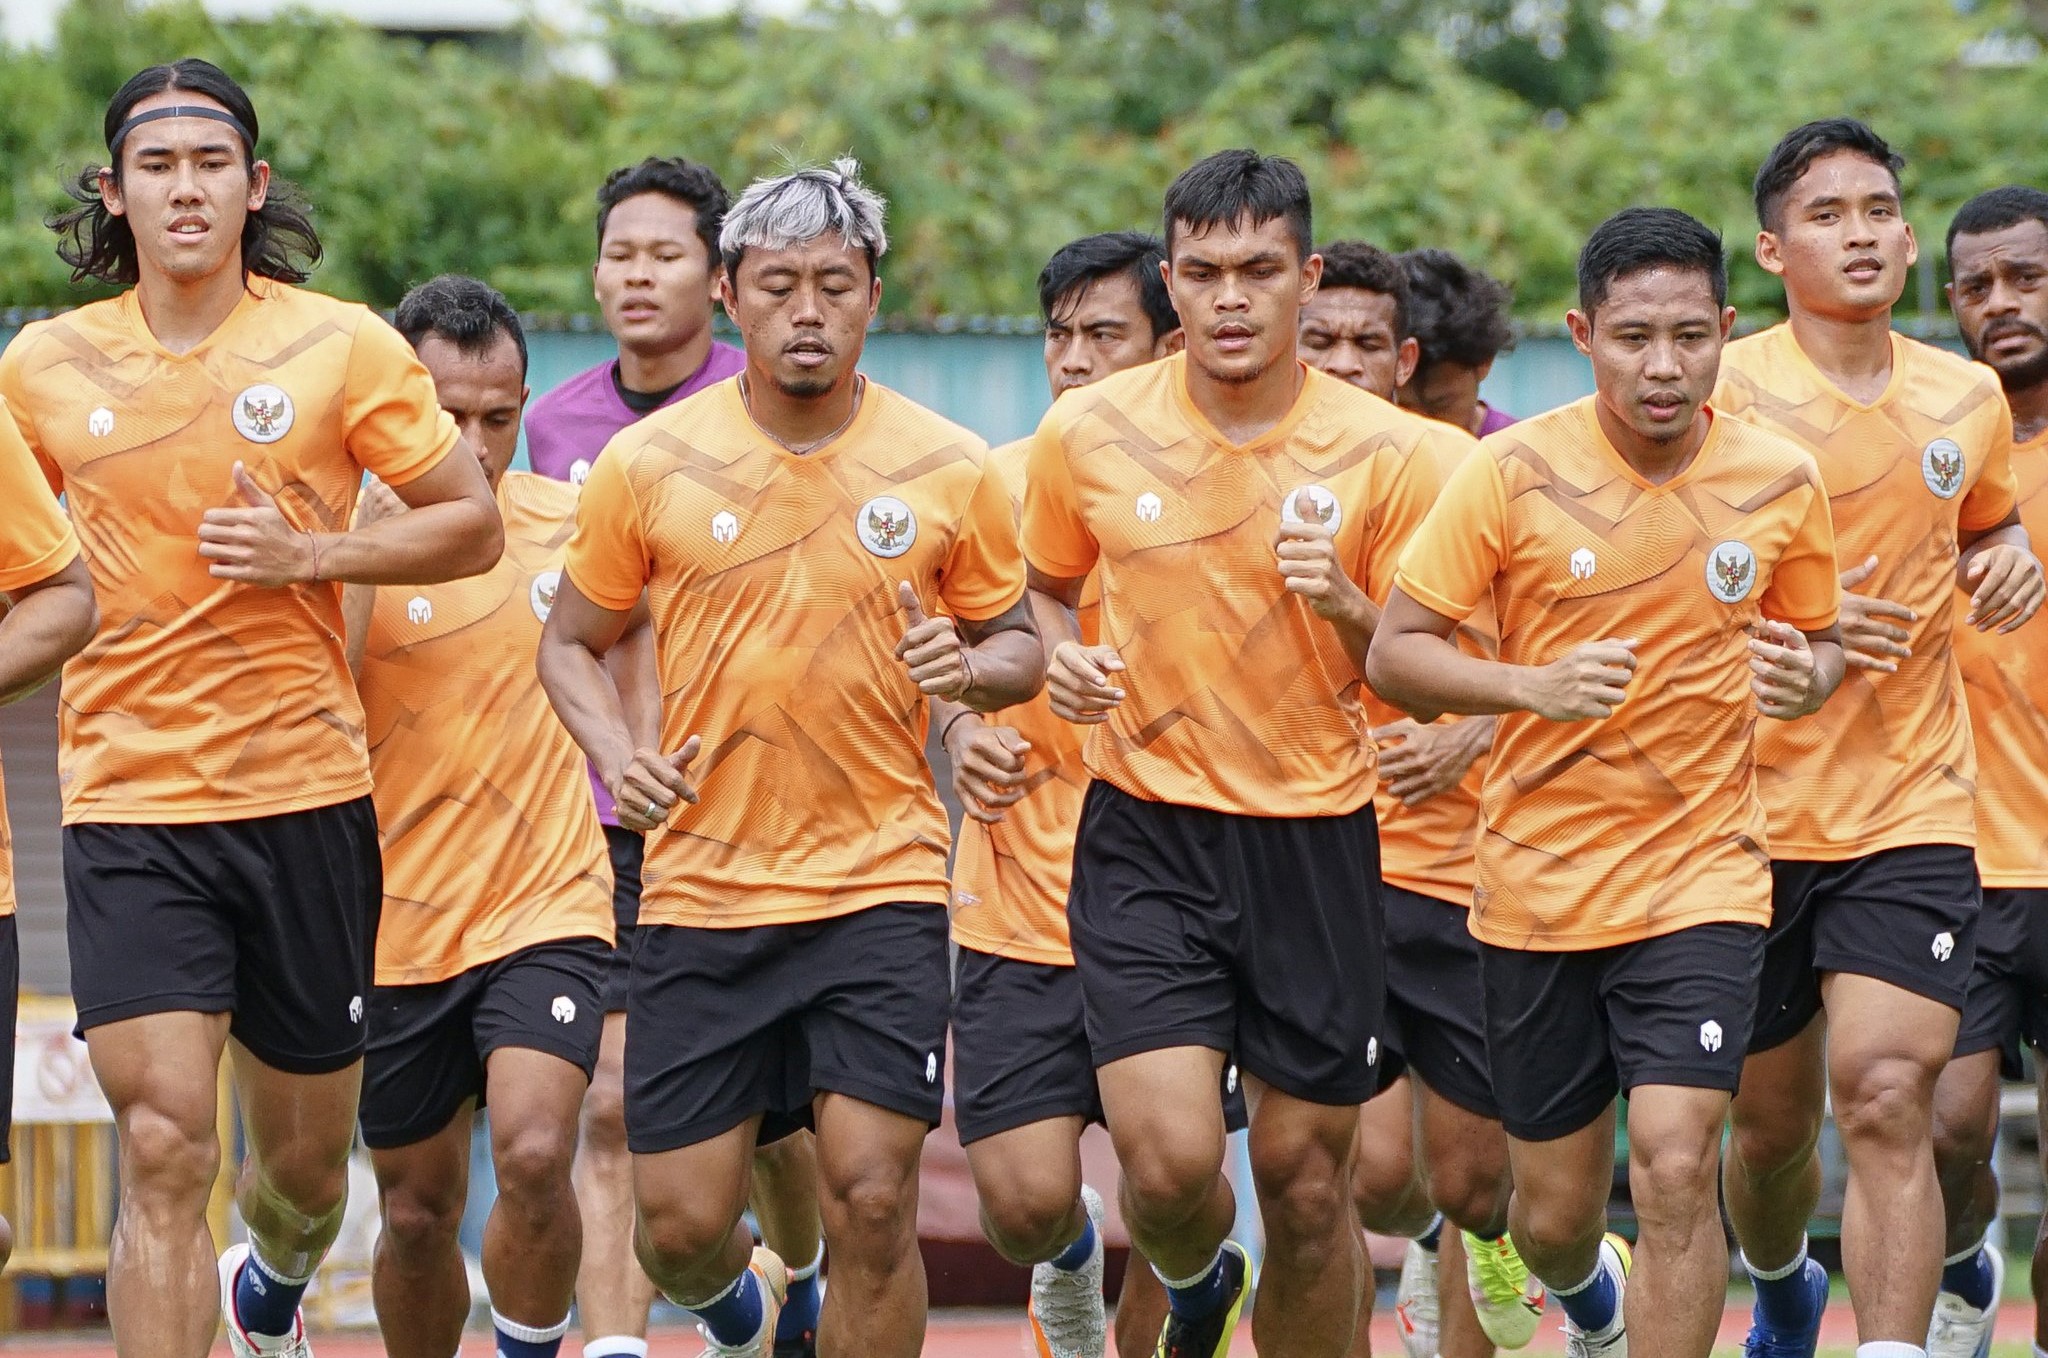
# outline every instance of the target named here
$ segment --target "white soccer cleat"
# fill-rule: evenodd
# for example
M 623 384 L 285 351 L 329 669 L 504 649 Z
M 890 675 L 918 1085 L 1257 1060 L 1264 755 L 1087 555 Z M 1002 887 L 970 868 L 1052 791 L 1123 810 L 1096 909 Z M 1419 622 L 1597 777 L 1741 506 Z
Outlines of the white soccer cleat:
M 1602 1264 L 1612 1268 L 1616 1277 L 1616 1326 L 1611 1334 L 1599 1340 L 1591 1339 L 1578 1329 L 1567 1316 L 1565 1327 L 1567 1358 L 1627 1358 L 1628 1350 L 1625 1323 L 1620 1323 L 1625 1316 L 1625 1291 L 1627 1278 L 1632 1269 L 1632 1250 L 1621 1236 L 1609 1233 L 1599 1247 Z
M 1407 1244 L 1399 1279 L 1395 1317 L 1396 1328 L 1408 1358 L 1436 1358 L 1439 1343 L 1440 1309 L 1438 1286 L 1439 1265 L 1438 1254 L 1411 1240 Z
M 1984 1248 L 1993 1274 L 1993 1300 L 1987 1309 L 1979 1310 L 1952 1293 L 1943 1290 L 1937 1296 L 1926 1344 L 1928 1358 L 1988 1358 L 2006 1271 L 2003 1255 L 1995 1246 L 1987 1244 Z
M 281 1338 L 254 1338 L 246 1331 L 237 1317 L 234 1299 L 235 1288 L 241 1270 L 247 1265 L 251 1248 L 246 1244 L 235 1244 L 222 1254 L 217 1263 L 221 1294 L 221 1304 L 230 1350 L 235 1358 L 313 1358 L 313 1351 L 305 1332 L 303 1315 L 295 1312 L 292 1333 Z
M 1072 1272 L 1058 1269 L 1048 1262 L 1038 1263 L 1032 1272 L 1028 1320 L 1037 1358 L 1102 1358 L 1106 1348 L 1108 1327 L 1104 1291 L 1104 1251 L 1102 1233 L 1105 1210 L 1100 1194 L 1084 1184 L 1080 1197 L 1097 1236 L 1094 1251 L 1081 1269 Z

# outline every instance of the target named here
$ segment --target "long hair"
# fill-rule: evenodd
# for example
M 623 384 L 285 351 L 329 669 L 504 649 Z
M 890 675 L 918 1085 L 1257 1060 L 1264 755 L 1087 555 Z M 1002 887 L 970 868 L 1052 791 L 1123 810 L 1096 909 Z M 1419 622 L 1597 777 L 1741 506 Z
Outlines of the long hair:
M 126 217 L 108 212 L 99 193 L 100 166 L 86 166 L 65 189 L 78 206 L 49 218 L 47 224 L 59 237 L 58 256 L 72 268 L 72 282 L 92 280 L 119 286 L 133 285 L 140 279 L 134 230 Z M 299 190 L 273 175 L 264 207 L 247 214 L 241 237 L 242 272 L 286 283 L 303 283 L 322 258 L 322 249 Z M 166 90 L 189 90 L 220 103 L 247 132 L 245 152 L 253 168 L 258 119 L 247 93 L 219 67 L 198 58 L 149 67 L 130 78 L 113 97 L 104 116 L 104 135 L 110 146 L 139 101 Z M 110 171 L 118 184 L 122 172 L 117 153 Z

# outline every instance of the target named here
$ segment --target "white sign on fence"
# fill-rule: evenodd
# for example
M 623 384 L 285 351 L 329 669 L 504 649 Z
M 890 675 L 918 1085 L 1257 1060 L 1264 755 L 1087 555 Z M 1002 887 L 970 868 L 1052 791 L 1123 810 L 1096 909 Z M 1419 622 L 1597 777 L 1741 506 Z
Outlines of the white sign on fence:
M 16 1026 L 13 1090 L 13 1121 L 24 1124 L 112 1122 L 113 1114 L 92 1072 L 85 1043 L 71 1035 L 72 1019 L 68 1012 L 38 1012 L 25 1006 Z

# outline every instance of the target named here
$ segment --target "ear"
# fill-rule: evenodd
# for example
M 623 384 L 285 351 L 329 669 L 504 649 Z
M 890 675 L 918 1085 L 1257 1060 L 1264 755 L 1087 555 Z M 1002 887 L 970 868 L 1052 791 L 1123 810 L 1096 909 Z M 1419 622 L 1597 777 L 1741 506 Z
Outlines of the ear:
M 1184 327 L 1178 327 L 1156 340 L 1153 349 L 1153 357 L 1157 359 L 1167 357 L 1181 352 L 1185 348 L 1186 338 Z
M 1920 253 L 1917 238 L 1910 223 L 1904 223 L 1908 246 L 1907 263 L 1909 268 L 1918 262 Z
M 1775 233 L 1761 229 L 1757 235 L 1754 253 L 1757 264 L 1767 272 L 1782 278 L 1786 271 L 1781 252 L 1781 243 Z
M 736 306 L 736 297 L 731 272 L 721 266 L 716 277 L 716 296 L 729 315 L 737 319 Z
M 520 400 L 520 408 L 523 413 L 530 399 L 531 391 L 530 386 L 526 385 L 522 385 L 522 390 Z
M 1324 262 L 1320 254 L 1312 253 L 1303 265 L 1302 286 L 1299 295 L 1300 304 L 1305 305 L 1314 297 L 1320 285 Z
M 1592 317 L 1576 308 L 1567 311 L 1566 320 L 1569 333 L 1575 347 L 1583 354 L 1590 357 L 1591 353 L 1592 325 Z
M 112 167 L 103 167 L 98 171 L 97 186 L 102 204 L 111 215 L 118 216 L 124 215 L 125 210 L 119 181 Z
M 1420 353 L 1419 341 L 1412 335 L 1401 341 L 1397 349 L 1394 383 L 1397 390 L 1410 382 L 1419 363 Z
M 1723 310 L 1720 321 L 1720 332 L 1721 338 L 1724 343 L 1730 338 L 1736 317 L 1736 309 L 1732 306 L 1725 306 Z
M 871 284 L 871 291 L 869 307 L 869 318 L 871 323 L 878 313 L 883 291 L 883 283 L 879 277 L 875 277 Z
M 253 213 L 260 210 L 266 202 L 271 179 L 271 168 L 267 161 L 257 160 L 252 163 L 251 167 L 249 191 L 247 197 L 247 210 Z

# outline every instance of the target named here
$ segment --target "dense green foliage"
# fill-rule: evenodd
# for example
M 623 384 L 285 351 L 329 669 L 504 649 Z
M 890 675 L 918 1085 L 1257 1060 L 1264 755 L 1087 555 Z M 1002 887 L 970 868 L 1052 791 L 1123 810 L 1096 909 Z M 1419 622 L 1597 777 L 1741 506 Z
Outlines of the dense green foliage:
M 1576 242 L 1605 213 L 1632 202 L 1661 201 L 1697 212 L 1729 236 L 1739 305 L 1768 311 L 1776 289 L 1749 263 L 1748 180 L 1760 156 L 1791 123 L 1840 111 L 1868 117 L 1909 156 L 1908 205 L 1936 255 L 1948 212 L 1977 189 L 2017 179 L 2048 184 L 2048 67 L 2018 5 L 1950 0 L 1484 0 L 907 0 L 883 13 L 851 0 L 823 0 L 799 22 L 736 16 L 678 25 L 615 12 L 598 40 L 617 76 L 602 83 L 564 72 L 549 34 L 479 47 L 398 40 L 323 18 L 215 25 L 194 5 L 75 0 L 50 51 L 0 51 L 0 303 L 54 306 L 77 298 L 40 222 L 61 200 L 63 174 L 93 160 L 105 98 L 137 66 L 190 52 L 219 60 L 252 88 L 273 165 L 308 190 L 330 254 L 317 285 L 387 305 L 411 282 L 448 268 L 483 274 L 528 308 L 587 312 L 592 190 L 607 168 L 648 153 L 683 153 L 716 165 L 735 186 L 795 155 L 857 152 L 894 205 L 885 308 L 903 317 L 1030 312 L 1033 275 L 1049 250 L 1081 231 L 1151 223 L 1170 174 L 1203 151 L 1243 143 L 1300 157 L 1317 187 L 1319 232 L 1363 235 L 1391 246 L 1446 244 L 1515 282 L 1524 316 L 1552 320 L 1569 300 Z

